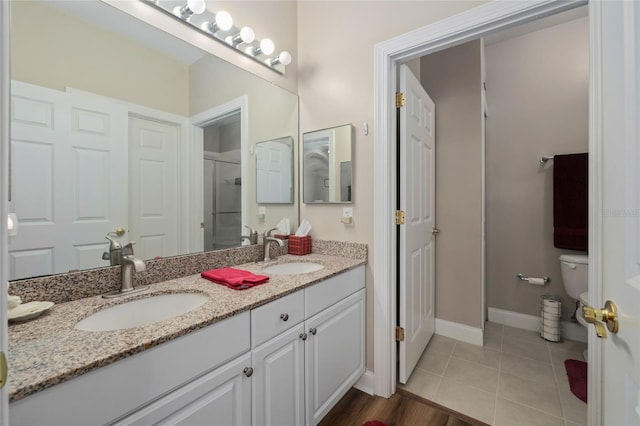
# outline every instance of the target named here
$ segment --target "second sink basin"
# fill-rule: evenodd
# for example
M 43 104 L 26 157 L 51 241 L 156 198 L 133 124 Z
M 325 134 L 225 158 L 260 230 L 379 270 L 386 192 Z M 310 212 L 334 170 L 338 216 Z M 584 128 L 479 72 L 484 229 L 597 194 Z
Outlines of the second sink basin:
M 324 268 L 324 266 L 316 263 L 306 262 L 291 262 L 271 266 L 264 268 L 261 272 L 269 274 L 278 275 L 288 275 L 306 273 L 314 272 Z
M 102 310 L 78 322 L 74 328 L 85 331 L 108 331 L 132 328 L 168 319 L 196 309 L 208 300 L 208 296 L 197 293 L 176 293 L 174 294 L 163 294 L 135 300 L 116 305 Z

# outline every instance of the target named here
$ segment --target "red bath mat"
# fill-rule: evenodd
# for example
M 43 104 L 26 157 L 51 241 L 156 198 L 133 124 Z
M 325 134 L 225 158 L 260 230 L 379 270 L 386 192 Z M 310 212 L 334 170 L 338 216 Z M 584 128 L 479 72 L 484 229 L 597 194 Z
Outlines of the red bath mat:
M 573 394 L 585 403 L 587 402 L 587 374 L 588 368 L 586 362 L 572 359 L 569 359 L 564 362 L 571 390 Z
M 373 421 L 367 421 L 367 422 L 362 425 L 364 426 L 387 426 L 387 424 L 383 422 L 375 420 Z

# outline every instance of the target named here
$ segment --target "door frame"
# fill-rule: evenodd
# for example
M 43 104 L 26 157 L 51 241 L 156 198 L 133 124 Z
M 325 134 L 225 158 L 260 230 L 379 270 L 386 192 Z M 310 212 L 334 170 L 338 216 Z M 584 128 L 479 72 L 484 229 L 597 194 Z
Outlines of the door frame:
M 190 185 L 189 192 L 191 196 L 189 214 L 191 241 L 191 251 L 201 251 L 204 243 L 204 235 L 199 224 L 203 223 L 203 183 L 202 179 L 203 173 L 203 128 L 220 118 L 235 113 L 240 113 L 241 138 L 240 148 L 241 152 L 241 182 L 248 182 L 248 167 L 249 155 L 248 151 L 249 139 L 248 96 L 244 95 L 194 115 L 190 118 L 191 128 L 189 163 L 187 170 L 192 170 L 189 177 Z M 241 185 L 241 217 L 242 225 L 248 225 L 248 205 L 246 185 Z
M 1 326 L 0 337 L 0 351 L 7 353 L 8 345 L 7 307 L 8 271 L 8 240 L 7 221 L 9 193 L 9 173 L 10 107 L 10 68 L 9 64 L 10 46 L 10 2 L 1 1 L 0 6 L 1 39 L 0 44 L 0 281 L 2 285 L 2 291 L 0 291 L 0 322 Z M 0 424 L 8 424 L 8 386 L 4 385 L 0 391 Z
M 374 187 L 383 189 L 374 193 L 374 248 L 373 252 L 374 300 L 374 394 L 387 397 L 396 392 L 396 347 L 395 336 L 396 300 L 395 281 L 397 266 L 395 255 L 397 248 L 395 219 L 396 181 L 396 163 L 395 140 L 396 129 L 395 98 L 397 67 L 404 62 L 476 39 L 484 35 L 588 4 L 586 0 L 555 1 L 551 0 L 540 0 L 532 2 L 513 2 L 493 1 L 438 22 L 379 43 L 374 46 L 374 170 Z M 590 251 L 589 292 L 595 296 L 601 294 L 601 263 L 600 241 L 602 198 L 600 164 L 602 139 L 601 96 L 600 90 L 602 79 L 600 4 L 593 0 L 589 5 L 590 58 L 589 111 L 590 189 L 589 220 Z M 589 424 L 599 424 L 601 401 L 598 386 L 589 386 Z M 600 379 L 601 352 L 590 345 L 590 382 L 598 383 Z

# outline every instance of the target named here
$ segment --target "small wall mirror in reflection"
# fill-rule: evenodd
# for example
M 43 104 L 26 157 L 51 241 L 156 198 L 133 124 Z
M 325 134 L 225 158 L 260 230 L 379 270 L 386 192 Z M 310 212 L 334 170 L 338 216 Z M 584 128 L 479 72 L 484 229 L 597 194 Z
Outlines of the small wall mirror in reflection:
M 293 137 L 286 137 L 277 139 L 256 143 L 256 199 L 257 203 L 270 204 L 289 204 L 293 203 Z
M 341 126 L 309 132 L 303 134 L 303 203 L 352 203 L 353 198 L 352 187 L 352 126 L 348 124 Z

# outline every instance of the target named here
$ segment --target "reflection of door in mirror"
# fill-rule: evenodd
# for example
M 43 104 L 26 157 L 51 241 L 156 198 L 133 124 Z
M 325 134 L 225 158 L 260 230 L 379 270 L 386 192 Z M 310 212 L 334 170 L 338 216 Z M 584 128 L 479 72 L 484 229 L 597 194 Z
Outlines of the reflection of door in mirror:
M 142 259 L 178 255 L 178 249 L 178 146 L 180 129 L 178 125 L 134 116 L 129 116 L 129 240 L 138 242 L 135 248 L 136 256 Z
M 293 138 L 289 137 L 256 143 L 256 199 L 257 203 L 287 204 L 293 203 Z
M 242 195 L 241 188 L 241 138 L 240 111 L 213 122 L 203 128 L 203 169 L 204 247 L 205 251 L 239 246 L 242 223 L 241 210 L 242 206 L 241 199 Z
M 104 236 L 120 227 L 128 229 L 127 205 L 127 108 L 99 98 L 62 92 L 24 83 L 12 82 L 13 118 L 11 132 L 11 178 L 12 208 L 20 219 L 20 233 L 9 241 L 10 279 L 14 279 L 110 265 L 108 261 L 102 260 L 102 254 L 108 246 Z

